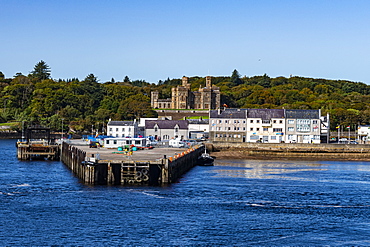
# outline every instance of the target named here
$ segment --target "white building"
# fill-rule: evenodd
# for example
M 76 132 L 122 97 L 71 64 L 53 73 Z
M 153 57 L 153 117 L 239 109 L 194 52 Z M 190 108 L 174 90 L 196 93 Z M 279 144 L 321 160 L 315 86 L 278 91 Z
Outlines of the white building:
M 275 143 L 280 143 L 284 141 L 285 126 L 284 109 L 247 109 L 247 142 L 252 142 Z
M 358 134 L 359 140 L 360 140 L 364 143 L 366 144 L 370 142 L 370 125 L 359 125 L 358 128 Z
M 321 110 L 285 110 L 286 122 L 286 142 L 289 143 L 295 142 L 300 143 L 321 143 L 321 119 L 320 121 L 321 114 Z
M 143 133 L 139 133 L 138 129 L 138 125 L 136 121 L 137 120 L 131 121 L 112 121 L 110 120 L 107 125 L 107 135 L 110 136 L 122 138 L 123 137 L 135 137 L 142 134 Z

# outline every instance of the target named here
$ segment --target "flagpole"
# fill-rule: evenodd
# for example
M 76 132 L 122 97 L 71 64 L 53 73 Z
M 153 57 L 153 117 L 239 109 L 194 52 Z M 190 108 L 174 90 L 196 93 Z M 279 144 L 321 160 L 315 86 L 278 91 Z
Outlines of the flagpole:
M 340 126 L 337 127 L 338 131 L 338 143 L 339 145 L 340 133 Z
M 349 128 L 348 129 L 348 133 L 349 139 L 348 144 L 350 144 L 350 126 L 348 126 Z

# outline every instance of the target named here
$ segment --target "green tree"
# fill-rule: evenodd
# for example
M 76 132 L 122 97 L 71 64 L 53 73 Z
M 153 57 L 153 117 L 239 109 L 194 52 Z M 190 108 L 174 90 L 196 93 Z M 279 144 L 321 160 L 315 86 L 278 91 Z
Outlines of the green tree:
M 49 79 L 51 75 L 51 71 L 49 66 L 42 60 L 41 61 L 37 63 L 34 67 L 34 69 L 31 73 L 31 76 L 39 81 L 47 79 Z
M 231 76 L 230 81 L 234 87 L 235 86 L 242 84 L 244 82 L 240 79 L 240 75 L 239 73 L 235 68 L 234 71 L 233 71 Z

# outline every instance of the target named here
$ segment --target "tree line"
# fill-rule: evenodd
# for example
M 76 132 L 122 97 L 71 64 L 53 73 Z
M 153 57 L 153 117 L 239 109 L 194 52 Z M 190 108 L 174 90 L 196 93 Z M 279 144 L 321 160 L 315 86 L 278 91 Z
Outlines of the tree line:
M 180 78 L 160 80 L 156 83 L 149 83 L 143 80 L 131 81 L 127 75 L 120 81 L 99 82 L 98 78 L 93 74 L 89 74 L 82 81 L 77 78 L 63 79 L 52 79 L 51 74 L 51 68 L 43 61 L 39 61 L 28 75 L 18 73 L 11 78 L 5 78 L 4 74 L 0 71 L 0 86 L 2 110 L 0 112 L 0 122 L 14 121 L 19 123 L 24 122 L 47 126 L 54 130 L 67 130 L 80 133 L 91 130 L 91 126 L 101 129 L 108 119 L 117 120 L 131 120 L 146 117 L 156 117 L 157 113 L 150 107 L 150 96 L 152 91 L 158 90 L 161 98 L 171 98 L 171 88 L 181 84 Z M 235 69 L 230 76 L 220 76 L 212 78 L 212 84 L 220 88 L 221 96 L 221 104 L 232 108 L 305 109 L 321 109 L 323 115 L 330 114 L 332 131 L 339 125 L 345 126 L 368 125 L 370 121 L 370 86 L 360 82 L 341 80 L 315 79 L 295 76 L 271 78 L 267 75 L 247 77 L 240 76 L 239 72 Z M 205 77 L 189 77 L 192 90 L 196 90 L 206 85 Z

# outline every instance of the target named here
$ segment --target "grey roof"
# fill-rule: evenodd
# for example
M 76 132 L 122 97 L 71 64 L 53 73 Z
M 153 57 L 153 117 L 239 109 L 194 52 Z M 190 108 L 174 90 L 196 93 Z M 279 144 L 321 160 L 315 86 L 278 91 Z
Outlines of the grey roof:
M 160 129 L 174 129 L 177 124 L 179 127 L 179 129 L 188 129 L 188 121 L 186 120 L 146 120 L 145 123 L 145 128 L 148 129 L 153 129 L 156 124 L 157 124 Z
M 284 118 L 284 109 L 247 109 L 247 117 L 250 118 L 260 118 L 263 120 L 269 120 L 273 118 Z
M 210 113 L 210 118 L 222 118 L 239 119 L 245 119 L 246 117 L 246 111 L 241 109 L 227 109 L 223 110 L 211 110 Z
M 133 121 L 109 121 L 107 125 L 110 126 L 134 126 L 135 124 L 135 122 Z
M 209 119 L 201 119 L 203 120 L 199 119 L 188 119 L 186 120 L 190 123 L 188 124 L 209 124 Z
M 301 119 L 319 119 L 320 117 L 320 110 L 285 110 L 286 112 L 286 118 Z

